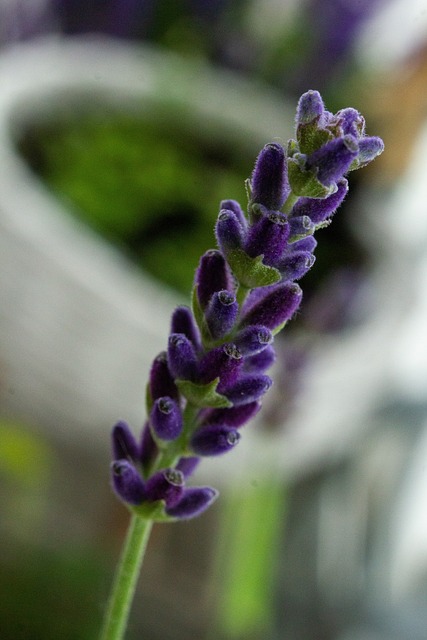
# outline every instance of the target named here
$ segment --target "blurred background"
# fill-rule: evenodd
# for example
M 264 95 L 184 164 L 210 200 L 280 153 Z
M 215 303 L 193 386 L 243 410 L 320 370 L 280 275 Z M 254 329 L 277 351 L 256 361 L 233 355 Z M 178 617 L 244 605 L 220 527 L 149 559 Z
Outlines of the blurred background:
M 128 520 L 126 509 L 112 495 L 108 480 L 110 428 L 119 416 L 138 430 L 144 421 L 144 391 L 150 362 L 165 345 L 173 305 L 186 302 L 200 253 L 213 246 L 213 226 L 221 199 L 232 198 L 246 204 L 244 185 L 260 147 L 273 139 L 284 143 L 292 136 L 297 98 L 308 89 L 320 90 L 330 111 L 353 105 L 365 115 L 369 134 L 383 136 L 387 150 L 374 164 L 350 177 L 351 194 L 328 229 L 318 232 L 317 263 L 303 281 L 304 299 L 300 314 L 276 341 L 275 383 L 259 420 L 247 427 L 237 451 L 202 465 L 197 480 L 220 488 L 221 496 L 212 509 L 196 521 L 154 528 L 127 638 L 233 640 L 425 640 L 427 633 L 427 342 L 426 164 L 427 122 L 427 8 L 422 0 L 102 0 L 0 0 L 0 485 L 0 636 L 6 640 L 95 640 Z

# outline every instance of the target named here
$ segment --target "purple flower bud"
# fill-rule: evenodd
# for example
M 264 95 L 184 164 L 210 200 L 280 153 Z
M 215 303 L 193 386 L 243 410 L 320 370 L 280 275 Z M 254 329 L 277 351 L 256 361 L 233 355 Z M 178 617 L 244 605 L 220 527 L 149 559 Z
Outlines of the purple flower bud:
M 224 409 L 209 409 L 203 417 L 203 424 L 210 425 L 215 424 L 219 424 L 223 426 L 238 428 L 242 426 L 257 414 L 261 407 L 261 404 L 256 401 Z
M 331 195 L 323 199 L 318 199 L 302 197 L 297 201 L 292 210 L 292 216 L 308 216 L 314 225 L 316 225 L 331 217 L 343 201 L 348 191 L 348 181 L 344 178 L 343 178 L 337 182 L 337 191 Z
M 374 159 L 383 152 L 384 148 L 384 144 L 381 138 L 377 137 L 365 137 L 361 139 L 360 138 L 359 143 L 358 168 L 366 165 Z
M 183 495 L 184 487 L 184 477 L 182 472 L 176 469 L 168 468 L 159 471 L 155 473 L 147 480 L 145 488 L 147 501 L 154 502 L 160 500 L 164 500 L 167 506 L 173 507 L 177 504 Z
M 308 272 L 315 262 L 315 257 L 310 251 L 291 251 L 278 263 L 277 268 L 281 273 L 284 281 L 294 281 L 298 280 Z
M 112 448 L 113 460 L 127 459 L 128 460 L 137 461 L 139 457 L 139 449 L 138 444 L 129 427 L 125 421 L 120 420 L 115 425 L 112 432 Z
M 239 307 L 234 294 L 224 290 L 213 294 L 205 312 L 205 318 L 210 332 L 213 339 L 217 339 L 222 338 L 230 332 L 234 325 L 238 314 Z
M 114 490 L 120 499 L 132 505 L 140 505 L 146 496 L 145 491 L 144 482 L 134 466 L 126 460 L 119 460 L 113 462 L 111 465 L 112 483 Z
M 283 205 L 290 190 L 288 181 L 287 172 L 286 154 L 282 146 L 277 143 L 268 143 L 262 150 L 257 158 L 251 181 L 251 202 L 261 204 L 270 210 L 279 210 Z
M 178 503 L 172 507 L 166 507 L 165 511 L 169 516 L 181 519 L 189 519 L 197 516 L 204 512 L 214 501 L 218 497 L 218 492 L 214 489 L 210 487 L 191 487 L 184 490 L 183 495 Z
M 293 243 L 289 246 L 287 252 L 302 251 L 307 251 L 311 253 L 313 252 L 317 245 L 317 242 L 313 235 L 309 235 Z
M 153 437 L 150 426 L 148 420 L 143 428 L 141 436 L 141 440 L 139 450 L 139 459 L 143 467 L 144 468 L 148 467 L 158 453 L 158 449 Z
M 184 478 L 190 477 L 194 472 L 200 462 L 200 458 L 195 456 L 189 456 L 187 457 L 181 457 L 177 463 L 175 468 L 183 474 Z
M 272 384 L 272 380 L 268 376 L 259 374 L 249 374 L 239 378 L 239 379 L 233 386 L 228 388 L 225 395 L 232 402 L 234 406 L 238 406 L 254 402 L 260 399 L 268 390 Z
M 324 145 L 319 149 L 313 152 L 307 159 L 307 169 L 316 169 L 316 176 L 320 183 L 327 187 L 331 186 L 343 177 L 345 173 L 349 170 L 351 164 L 358 155 L 359 147 L 357 139 L 349 134 L 341 138 L 335 138 Z
M 244 239 L 244 234 L 242 226 L 238 218 L 234 212 L 230 210 L 221 210 L 216 222 L 215 233 L 218 245 L 225 257 L 230 250 L 242 247 Z
M 233 212 L 236 216 L 241 225 L 244 232 L 248 226 L 248 222 L 244 213 L 240 205 L 237 201 L 233 200 L 222 200 L 220 206 L 220 210 L 229 210 Z
M 263 325 L 272 330 L 277 328 L 292 317 L 299 306 L 302 299 L 302 290 L 297 284 L 286 282 L 270 287 L 265 288 L 269 290 L 262 296 L 256 297 L 256 301 L 246 312 L 245 308 L 242 322 L 246 326 L 259 324 Z
M 320 119 L 324 112 L 324 104 L 319 92 L 314 90 L 309 90 L 300 97 L 297 108 L 296 120 L 297 126 L 312 123 L 315 119 Z
M 271 344 L 273 340 L 272 332 L 266 327 L 262 325 L 252 325 L 244 328 L 238 333 L 235 339 L 235 344 L 244 356 L 254 355 L 265 349 L 267 345 Z
M 154 360 L 150 371 L 149 384 L 149 389 L 153 400 L 166 395 L 174 398 L 178 398 L 178 391 L 168 366 L 168 360 L 166 352 L 161 352 Z
M 155 434 L 162 440 L 175 440 L 180 434 L 182 432 L 183 422 L 181 411 L 177 403 L 168 396 L 159 398 L 155 401 L 151 411 L 150 422 Z
M 364 133 L 365 127 L 365 121 L 362 115 L 354 108 L 346 108 L 337 112 L 334 118 L 338 123 L 341 128 L 343 135 L 351 135 L 357 138 L 361 137 Z
M 241 353 L 234 344 L 229 343 L 210 350 L 201 360 L 199 367 L 199 377 L 198 381 L 203 384 L 210 382 L 219 376 L 220 382 L 217 388 L 218 393 L 222 393 L 223 389 L 234 382 L 237 378 L 243 362 Z
M 179 306 L 174 311 L 171 320 L 171 333 L 180 333 L 185 335 L 192 343 L 195 349 L 199 349 L 201 344 L 199 331 L 190 308 L 186 306 Z
M 181 333 L 174 333 L 169 336 L 168 345 L 168 362 L 170 371 L 175 379 L 194 380 L 197 372 L 197 361 L 194 346 L 187 336 Z
M 301 216 L 293 217 L 289 218 L 289 227 L 290 231 L 289 236 L 289 241 L 291 242 L 301 237 L 304 237 L 308 235 L 313 233 L 314 229 L 314 225 L 310 218 L 306 215 Z
M 218 425 L 208 425 L 200 428 L 194 433 L 191 439 L 191 447 L 197 455 L 206 456 L 214 456 L 223 454 L 234 448 L 240 439 L 240 433 L 234 428 Z
M 214 292 L 224 290 L 232 291 L 234 283 L 227 263 L 223 255 L 218 250 L 209 250 L 201 257 L 199 266 L 196 272 L 195 281 L 197 288 L 197 294 L 200 305 L 204 310 Z
M 262 254 L 263 256 L 263 263 L 269 266 L 274 266 L 284 251 L 290 232 L 290 228 L 286 216 L 280 212 L 272 211 L 266 211 L 266 215 L 261 215 L 255 223 L 250 227 L 245 245 L 245 250 L 248 255 L 254 258 Z
M 270 368 L 276 359 L 276 354 L 275 350 L 271 344 L 262 351 L 252 356 L 245 358 L 244 365 L 244 371 L 247 373 L 261 373 Z

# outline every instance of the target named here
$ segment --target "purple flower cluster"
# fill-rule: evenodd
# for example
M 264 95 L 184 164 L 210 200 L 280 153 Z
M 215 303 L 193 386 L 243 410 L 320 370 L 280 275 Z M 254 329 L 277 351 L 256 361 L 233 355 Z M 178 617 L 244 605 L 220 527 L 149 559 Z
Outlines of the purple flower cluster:
M 344 175 L 374 159 L 384 149 L 380 138 L 365 136 L 363 117 L 355 109 L 345 109 L 334 115 L 326 111 L 318 91 L 309 91 L 301 97 L 297 108 L 296 140 L 291 140 L 286 151 L 278 142 L 266 145 L 259 154 L 248 186 L 249 202 L 247 215 L 235 200 L 222 201 L 215 229 L 218 249 L 206 251 L 196 271 L 191 307 L 179 306 L 172 315 L 167 350 L 158 355 L 152 364 L 147 391 L 147 420 L 140 443 L 135 439 L 126 423 L 120 421 L 113 429 L 112 482 L 117 495 L 142 517 L 163 520 L 192 518 L 205 510 L 218 495 L 211 487 L 186 487 L 185 483 L 202 457 L 220 455 L 234 448 L 240 440 L 240 430 L 260 409 L 263 396 L 273 383 L 265 372 L 275 360 L 273 337 L 294 315 L 301 303 L 302 291 L 297 282 L 314 264 L 314 231 L 328 223 L 347 193 L 348 185 Z

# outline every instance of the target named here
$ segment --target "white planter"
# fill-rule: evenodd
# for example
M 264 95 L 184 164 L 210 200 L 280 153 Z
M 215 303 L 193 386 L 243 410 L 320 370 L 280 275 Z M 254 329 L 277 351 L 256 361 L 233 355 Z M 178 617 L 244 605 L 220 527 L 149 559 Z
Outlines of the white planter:
M 254 141 L 260 146 L 279 133 L 285 140 L 291 134 L 294 113 L 276 96 L 262 94 L 258 88 L 233 75 L 216 73 L 200 65 L 194 66 L 169 54 L 101 39 L 48 39 L 6 50 L 0 58 L 0 279 L 0 394 L 2 412 L 54 430 L 67 438 L 106 434 L 117 417 L 125 417 L 138 426 L 144 417 L 144 388 L 152 358 L 165 347 L 170 315 L 177 297 L 128 263 L 119 253 L 74 219 L 31 172 L 16 151 L 13 140 L 21 125 L 46 119 L 64 104 L 75 109 L 100 101 L 128 112 L 144 109 L 144 104 L 176 105 L 200 130 L 213 136 Z

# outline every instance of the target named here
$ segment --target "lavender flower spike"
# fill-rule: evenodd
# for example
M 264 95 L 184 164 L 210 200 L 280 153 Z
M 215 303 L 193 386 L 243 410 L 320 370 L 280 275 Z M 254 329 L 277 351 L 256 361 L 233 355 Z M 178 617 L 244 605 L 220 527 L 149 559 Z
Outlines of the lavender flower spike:
M 146 400 L 148 416 L 139 445 L 125 422 L 119 420 L 112 432 L 112 485 L 116 494 L 138 517 L 165 522 L 195 517 L 207 509 L 217 496 L 215 489 L 208 487 L 186 487 L 185 483 L 204 457 L 222 455 L 235 448 L 244 432 L 241 428 L 257 414 L 273 381 L 265 372 L 276 359 L 273 337 L 297 314 L 302 298 L 302 289 L 297 283 L 314 264 L 315 234 L 329 223 L 348 192 L 347 174 L 373 160 L 383 149 L 382 139 L 365 135 L 365 119 L 356 109 L 345 108 L 334 114 L 327 111 L 319 92 L 312 90 L 302 95 L 297 106 L 295 137 L 286 147 L 274 142 L 265 145 L 258 156 L 249 182 L 247 216 L 236 200 L 222 200 L 214 232 L 218 248 L 209 250 L 201 258 L 195 274 L 191 308 L 180 305 L 172 314 L 167 350 L 155 358 L 150 371 Z

